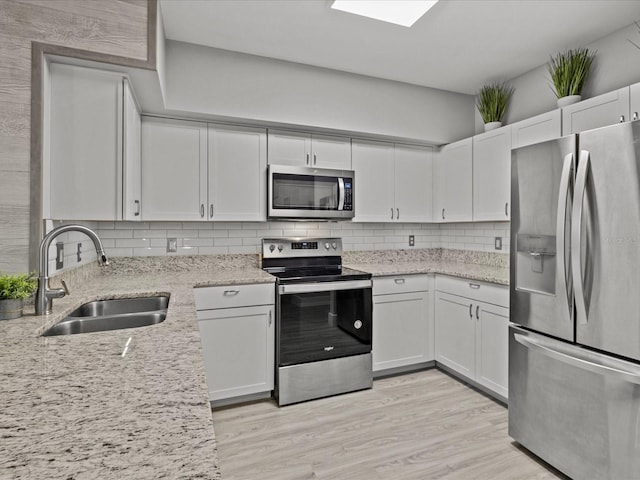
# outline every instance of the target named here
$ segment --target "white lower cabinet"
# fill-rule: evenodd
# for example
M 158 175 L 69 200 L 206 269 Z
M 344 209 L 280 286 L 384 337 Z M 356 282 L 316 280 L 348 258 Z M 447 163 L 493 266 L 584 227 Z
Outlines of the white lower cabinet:
M 206 376 L 210 401 L 220 404 L 232 402 L 234 398 L 260 394 L 269 395 L 274 386 L 274 357 L 275 335 L 274 298 L 275 292 L 273 284 L 248 285 L 195 288 L 197 315 L 199 323 Z
M 404 276 L 373 278 L 373 327 L 372 346 L 373 368 L 374 372 L 420 364 L 434 360 L 433 353 L 433 327 L 430 296 L 432 277 L 427 275 L 408 275 Z
M 435 306 L 435 359 L 439 363 L 505 399 L 508 395 L 508 355 L 509 293 L 507 288 L 482 282 L 472 281 L 438 275 L 436 279 Z

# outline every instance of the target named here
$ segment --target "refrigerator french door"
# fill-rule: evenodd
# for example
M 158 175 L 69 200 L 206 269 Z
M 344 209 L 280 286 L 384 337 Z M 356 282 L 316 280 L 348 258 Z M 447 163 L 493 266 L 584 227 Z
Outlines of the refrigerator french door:
M 573 479 L 640 479 L 640 122 L 620 124 L 513 150 L 512 155 L 512 201 L 510 294 L 511 318 L 509 352 L 509 433 L 518 442 Z

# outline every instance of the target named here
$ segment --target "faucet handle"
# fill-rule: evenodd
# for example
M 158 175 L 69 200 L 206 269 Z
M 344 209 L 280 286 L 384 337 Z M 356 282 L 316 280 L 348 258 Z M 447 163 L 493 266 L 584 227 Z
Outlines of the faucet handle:
M 61 282 L 63 289 L 66 295 L 69 295 L 70 293 L 70 291 L 68 287 L 67 286 L 66 282 L 63 280 L 59 281 Z

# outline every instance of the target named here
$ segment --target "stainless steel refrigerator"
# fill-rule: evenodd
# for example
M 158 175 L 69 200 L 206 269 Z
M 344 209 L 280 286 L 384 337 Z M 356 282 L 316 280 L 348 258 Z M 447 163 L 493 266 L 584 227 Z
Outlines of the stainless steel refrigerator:
M 602 128 L 513 150 L 511 166 L 511 223 L 509 369 L 509 434 L 524 447 L 572 478 L 629 480 L 640 479 L 640 120 Z

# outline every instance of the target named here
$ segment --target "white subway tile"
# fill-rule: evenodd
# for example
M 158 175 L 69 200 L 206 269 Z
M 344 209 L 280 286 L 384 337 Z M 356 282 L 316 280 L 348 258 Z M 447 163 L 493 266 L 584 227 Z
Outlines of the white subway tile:
M 150 230 L 136 230 L 132 232 L 134 238 L 167 238 L 167 231 L 163 229 L 154 230 L 156 229 L 152 229 Z
M 115 239 L 115 246 L 118 248 L 144 248 L 149 246 L 149 239 L 143 239 L 137 238 L 135 239 L 124 238 L 122 239 Z
M 134 256 L 133 249 L 131 248 L 118 248 L 114 247 L 112 248 L 106 248 L 105 250 L 108 257 L 130 257 Z
M 150 256 L 167 256 L 166 249 L 158 248 L 133 248 L 133 256 L 139 257 Z
M 189 247 L 212 246 L 213 246 L 214 242 L 214 238 L 185 238 L 181 240 L 183 244 L 178 246 Z
M 229 253 L 229 251 L 228 247 L 217 246 L 215 246 L 210 247 L 199 247 L 199 253 L 203 255 L 211 255 L 224 254 Z

